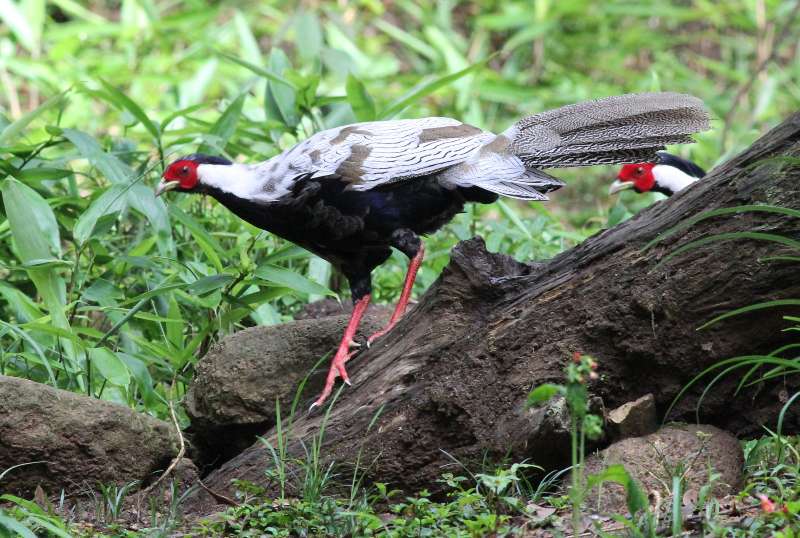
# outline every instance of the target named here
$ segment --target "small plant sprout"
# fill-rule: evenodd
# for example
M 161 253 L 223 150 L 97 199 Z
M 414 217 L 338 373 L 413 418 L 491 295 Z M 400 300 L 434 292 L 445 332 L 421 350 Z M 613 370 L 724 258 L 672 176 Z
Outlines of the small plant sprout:
M 587 439 L 592 440 L 599 438 L 602 434 L 603 418 L 589 412 L 589 396 L 587 388 L 588 381 L 599 379 L 597 371 L 598 362 L 590 356 L 575 352 L 571 360 L 565 368 L 566 384 L 543 384 L 531 391 L 528 397 L 528 407 L 541 405 L 558 395 L 565 399 L 570 415 L 571 453 L 571 463 L 572 477 L 569 496 L 572 507 L 572 519 L 573 531 L 577 536 L 581 530 L 581 509 L 587 490 L 583 467 L 585 456 L 585 443 Z

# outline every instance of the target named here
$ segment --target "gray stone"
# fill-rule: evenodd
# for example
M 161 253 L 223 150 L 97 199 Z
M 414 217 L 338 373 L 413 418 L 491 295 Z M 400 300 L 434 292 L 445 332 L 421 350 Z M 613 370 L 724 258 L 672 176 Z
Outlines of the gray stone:
M 264 433 L 275 424 L 276 403 L 278 399 L 283 417 L 287 417 L 299 385 L 318 362 L 320 366 L 305 384 L 297 413 L 306 413 L 307 401 L 321 391 L 332 354 L 339 342 L 349 319 L 348 315 L 334 316 L 288 322 L 280 325 L 255 327 L 243 330 L 225 338 L 208 352 L 198 364 L 195 379 L 185 398 L 184 405 L 192 423 L 191 432 L 194 440 L 203 450 L 206 460 L 229 459 L 252 444 L 256 436 Z M 388 319 L 390 309 L 383 307 L 370 309 L 363 319 L 356 340 L 361 341 L 384 326 Z
M 117 404 L 53 388 L 46 385 L 14 377 L 0 376 L 0 472 L 18 464 L 42 462 L 13 469 L 0 481 L 0 491 L 29 495 L 39 484 L 48 494 L 56 494 L 63 490 L 74 492 L 78 489 L 95 488 L 98 483 L 124 484 L 135 480 L 146 481 L 157 471 L 165 469 L 178 450 L 174 429 L 170 424 Z
M 613 444 L 599 453 L 587 458 L 585 465 L 586 475 L 597 474 L 610 465 L 622 464 L 646 494 L 656 491 L 664 500 L 669 498 L 673 475 L 683 475 L 685 482 L 684 492 L 697 494 L 701 487 L 709 482 L 709 468 L 720 474 L 712 493 L 718 497 L 737 492 L 742 483 L 743 451 L 737 439 L 731 434 L 713 426 L 705 425 L 681 425 L 676 424 L 666 426 L 655 433 L 646 436 L 626 439 Z M 614 483 L 601 484 L 602 491 L 594 489 L 587 493 L 588 508 L 604 513 L 626 513 L 626 492 L 622 486 Z
M 610 411 L 607 416 L 607 421 L 611 438 L 616 440 L 647 435 L 654 432 L 658 429 L 655 400 L 652 394 L 648 393 L 634 401 L 626 403 Z

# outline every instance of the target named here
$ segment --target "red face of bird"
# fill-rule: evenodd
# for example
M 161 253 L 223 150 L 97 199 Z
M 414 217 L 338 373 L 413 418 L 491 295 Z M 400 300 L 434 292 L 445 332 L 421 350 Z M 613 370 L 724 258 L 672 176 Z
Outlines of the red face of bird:
M 156 189 L 155 195 L 158 196 L 167 191 L 174 190 L 189 192 L 196 188 L 199 182 L 198 168 L 199 164 L 197 161 L 189 159 L 179 159 L 168 166 L 165 171 L 159 184 Z
M 653 170 L 657 163 L 636 163 L 634 164 L 626 164 L 622 166 L 615 181 L 611 185 L 609 189 L 609 194 L 613 194 L 622 190 L 633 189 L 637 192 L 642 193 L 650 191 L 655 187 L 656 181 Z

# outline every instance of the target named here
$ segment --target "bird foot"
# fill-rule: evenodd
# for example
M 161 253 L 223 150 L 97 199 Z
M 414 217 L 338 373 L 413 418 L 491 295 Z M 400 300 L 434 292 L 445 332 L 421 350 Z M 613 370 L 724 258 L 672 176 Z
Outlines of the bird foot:
M 330 366 L 325 385 L 322 392 L 318 398 L 311 406 L 309 410 L 310 411 L 317 407 L 321 406 L 327 399 L 331 393 L 337 377 L 341 377 L 344 383 L 350 386 L 352 385 L 344 365 L 347 360 L 354 354 L 347 350 L 353 345 L 352 340 L 348 345 L 340 347 Z

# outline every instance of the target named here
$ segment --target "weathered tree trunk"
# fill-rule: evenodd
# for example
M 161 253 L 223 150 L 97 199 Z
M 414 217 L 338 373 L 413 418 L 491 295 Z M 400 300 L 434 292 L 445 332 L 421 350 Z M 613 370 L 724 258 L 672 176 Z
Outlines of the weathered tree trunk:
M 660 233 L 706 210 L 749 204 L 769 204 L 800 208 L 800 165 L 782 157 L 800 155 L 800 114 L 796 114 L 740 155 L 714 171 L 699 184 L 648 209 L 547 262 L 528 265 L 486 251 L 481 239 L 468 240 L 454 249 L 449 267 L 390 335 L 347 365 L 355 385 L 344 389 L 328 417 L 323 455 L 340 463 L 354 462 L 362 450 L 360 462 L 373 462 L 369 474 L 382 482 L 410 490 L 432 486 L 452 457 L 473 468 L 485 457 L 524 459 L 553 468 L 567 460 L 568 438 L 542 410 L 525 410 L 526 397 L 531 388 L 544 382 L 561 382 L 564 365 L 576 350 L 598 358 L 601 377 L 589 387 L 610 408 L 652 392 L 662 414 L 685 384 L 705 368 L 719 360 L 740 355 L 769 352 L 786 341 L 784 311 L 764 310 L 730 319 L 698 332 L 697 327 L 715 316 L 745 305 L 782 298 L 800 297 L 800 282 L 796 264 L 758 259 L 781 250 L 778 244 L 752 240 L 717 242 L 680 255 L 658 266 L 659 261 L 682 245 L 710 234 L 745 230 L 780 234 L 799 239 L 799 220 L 771 213 L 750 213 L 710 218 L 664 239 L 646 252 L 642 248 Z M 759 423 L 772 420 L 792 389 L 791 380 L 749 389 L 734 398 L 735 378 L 710 391 L 701 408 L 702 420 L 744 435 L 761 432 Z M 257 443 L 205 479 L 211 489 L 229 492 L 231 477 L 260 481 L 272 461 L 263 443 Z M 296 417 L 292 437 L 308 439 L 321 428 L 323 412 Z M 668 419 L 692 419 L 702 386 L 682 399 Z M 798 415 L 792 413 L 784 427 L 798 431 Z

